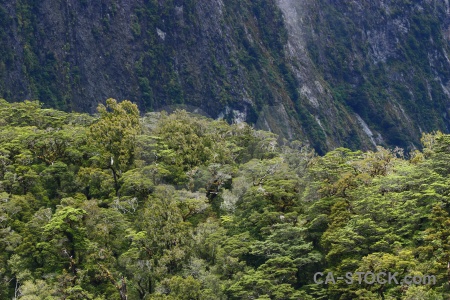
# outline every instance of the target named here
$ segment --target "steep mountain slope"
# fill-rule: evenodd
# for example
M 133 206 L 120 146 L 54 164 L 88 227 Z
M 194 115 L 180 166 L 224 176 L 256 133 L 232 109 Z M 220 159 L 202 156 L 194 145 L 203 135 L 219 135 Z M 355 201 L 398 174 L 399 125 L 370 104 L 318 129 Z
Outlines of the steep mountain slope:
M 448 132 L 449 87 L 448 28 L 450 19 L 448 1 L 373 1 L 369 2 L 353 1 L 313 1 L 304 4 L 303 8 L 309 13 L 301 27 L 308 29 L 305 38 L 309 56 L 332 90 L 334 101 L 344 103 L 348 110 L 356 113 L 356 119 L 362 124 L 367 123 L 373 134 L 372 139 L 376 142 L 384 141 L 389 144 L 407 146 L 411 143 L 417 144 L 417 139 L 422 131 L 434 130 L 438 128 Z M 287 6 L 293 7 L 289 0 Z
M 143 111 L 159 109 L 168 105 L 185 104 L 201 108 L 214 118 L 223 117 L 229 120 L 245 120 L 277 133 L 286 138 L 307 140 L 320 152 L 342 145 L 349 147 L 366 149 L 378 144 L 412 147 L 419 144 L 420 132 L 440 129 L 448 133 L 448 110 L 450 99 L 448 45 L 450 17 L 447 1 L 383 1 L 241 0 L 174 0 L 170 1 L 118 0 L 89 1 L 85 0 L 19 0 L 9 1 L 1 0 L 0 8 L 0 96 L 10 101 L 21 101 L 25 99 L 39 99 L 47 105 L 61 109 L 93 112 L 97 104 L 109 97 L 133 100 Z

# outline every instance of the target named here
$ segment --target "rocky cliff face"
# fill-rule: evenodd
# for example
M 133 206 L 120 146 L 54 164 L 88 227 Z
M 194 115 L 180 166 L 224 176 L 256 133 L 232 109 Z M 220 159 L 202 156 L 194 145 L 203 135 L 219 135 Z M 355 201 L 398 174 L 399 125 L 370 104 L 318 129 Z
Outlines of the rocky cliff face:
M 448 132 L 450 95 L 450 62 L 448 58 L 450 25 L 448 1 L 346 1 L 308 0 L 174 0 L 168 1 L 146 0 L 40 0 L 0 0 L 0 97 L 13 101 L 38 98 L 47 105 L 63 109 L 93 112 L 97 103 L 111 97 L 136 101 L 142 110 L 153 110 L 173 104 L 188 104 L 202 109 L 213 117 L 249 121 L 264 129 L 269 129 L 287 138 L 308 140 L 319 152 L 342 145 L 353 148 L 369 148 L 377 144 L 413 147 L 419 143 L 420 132 L 439 129 Z
M 304 28 L 310 28 L 306 34 L 308 53 L 318 70 L 330 87 L 334 97 L 334 101 L 343 103 L 354 116 L 363 129 L 374 142 L 385 142 L 391 145 L 411 146 L 418 143 L 421 132 L 440 129 L 448 132 L 449 84 L 448 36 L 449 12 L 448 2 L 442 1 L 315 1 L 313 5 L 308 6 L 309 16 L 306 20 Z

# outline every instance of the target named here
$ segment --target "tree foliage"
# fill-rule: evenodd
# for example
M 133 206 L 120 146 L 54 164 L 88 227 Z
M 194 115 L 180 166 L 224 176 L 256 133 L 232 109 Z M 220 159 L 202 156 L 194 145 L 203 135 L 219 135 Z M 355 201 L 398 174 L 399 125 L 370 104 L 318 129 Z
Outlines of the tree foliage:
M 109 98 L 105 106 L 99 105 L 99 116 L 93 117 L 41 109 L 38 102 L 11 104 L 2 101 L 0 134 L 0 299 L 349 299 L 445 299 L 449 297 L 450 226 L 449 136 L 439 132 L 423 135 L 424 150 L 405 155 L 401 149 L 379 149 L 366 152 L 338 148 L 322 156 L 315 155 L 306 144 L 278 140 L 272 133 L 252 130 L 248 125 L 209 120 L 180 110 L 172 114 L 152 113 L 140 118 L 135 105 L 128 101 L 118 102 Z M 400 275 L 436 275 L 436 284 L 410 286 L 404 283 L 374 284 L 315 284 L 315 272 L 333 272 L 337 276 L 368 271 L 396 273 Z

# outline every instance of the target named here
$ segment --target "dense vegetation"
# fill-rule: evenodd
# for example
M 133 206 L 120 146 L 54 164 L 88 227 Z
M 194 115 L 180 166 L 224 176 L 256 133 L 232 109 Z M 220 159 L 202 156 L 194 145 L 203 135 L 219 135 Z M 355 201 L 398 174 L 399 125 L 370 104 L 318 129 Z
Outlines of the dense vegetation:
M 9 103 L 0 101 L 0 299 L 37 299 L 447 299 L 450 255 L 450 187 L 449 182 L 450 136 L 439 133 L 423 135 L 424 150 L 406 154 L 400 149 L 389 150 L 379 147 L 377 152 L 362 152 L 339 148 L 320 157 L 300 142 L 287 142 L 268 132 L 256 131 L 244 124 L 231 125 L 178 111 L 171 115 L 151 113 L 140 118 L 138 108 L 129 101 L 117 102 L 110 98 L 105 106 L 99 105 L 97 117 L 42 108 L 38 102 Z M 313 282 L 314 273 L 329 271 L 339 274 L 360 271 L 386 271 L 419 275 L 436 275 L 436 285 L 413 286 L 390 284 L 337 284 L 318 285 Z

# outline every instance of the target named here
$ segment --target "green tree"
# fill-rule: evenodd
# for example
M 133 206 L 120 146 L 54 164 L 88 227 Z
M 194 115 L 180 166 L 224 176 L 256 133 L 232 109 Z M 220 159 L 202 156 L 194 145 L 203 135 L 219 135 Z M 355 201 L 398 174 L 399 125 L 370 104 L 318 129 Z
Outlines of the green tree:
M 120 103 L 111 98 L 106 100 L 106 106 L 100 104 L 97 109 L 101 117 L 90 126 L 89 141 L 99 153 L 101 167 L 110 169 L 112 173 L 114 181 L 116 193 L 118 194 L 120 188 L 119 183 L 119 179 L 123 172 L 127 171 L 133 164 L 135 155 L 136 138 L 140 131 L 139 111 L 136 105 L 127 100 Z

